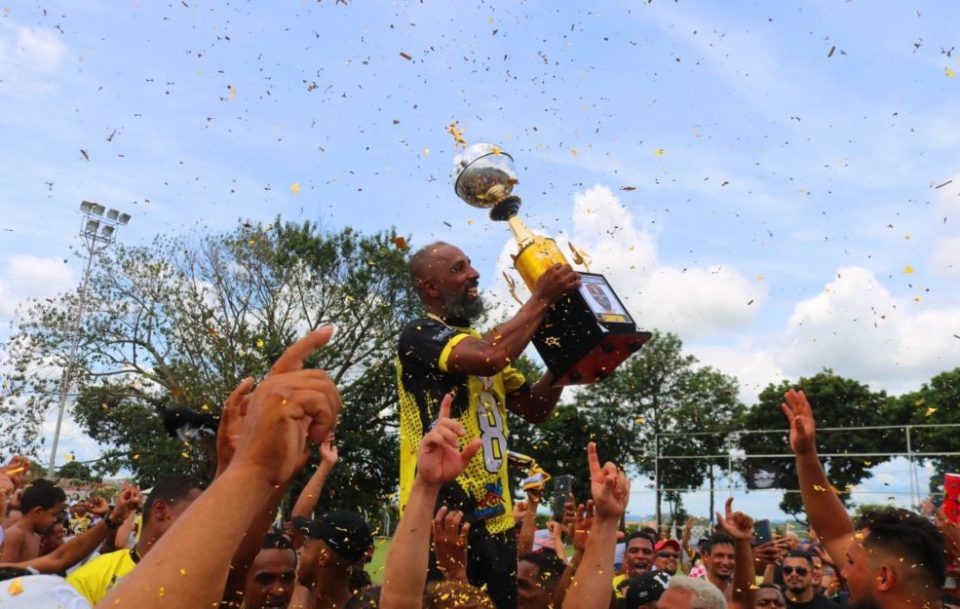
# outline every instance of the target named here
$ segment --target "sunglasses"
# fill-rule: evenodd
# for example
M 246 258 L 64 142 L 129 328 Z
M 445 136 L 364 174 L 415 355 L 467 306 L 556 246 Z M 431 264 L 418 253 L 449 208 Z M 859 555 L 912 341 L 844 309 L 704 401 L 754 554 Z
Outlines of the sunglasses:
M 784 575 L 789 575 L 795 572 L 800 576 L 804 576 L 808 574 L 809 570 L 805 567 L 797 567 L 785 566 L 781 568 Z

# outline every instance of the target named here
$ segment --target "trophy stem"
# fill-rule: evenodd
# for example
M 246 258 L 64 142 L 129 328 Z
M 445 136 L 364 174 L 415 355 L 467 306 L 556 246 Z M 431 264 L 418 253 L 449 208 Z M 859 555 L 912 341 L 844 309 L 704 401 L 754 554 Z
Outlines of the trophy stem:
M 534 234 L 518 216 L 514 215 L 507 219 L 507 222 L 515 239 L 519 245 L 521 249 L 533 242 L 534 238 Z

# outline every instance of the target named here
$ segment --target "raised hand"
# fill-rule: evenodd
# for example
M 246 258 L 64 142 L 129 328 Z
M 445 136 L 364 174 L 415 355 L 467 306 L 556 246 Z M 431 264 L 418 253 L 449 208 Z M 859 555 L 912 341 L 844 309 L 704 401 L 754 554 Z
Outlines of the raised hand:
M 445 579 L 466 582 L 466 567 L 467 543 L 470 526 L 469 522 L 461 524 L 463 513 L 459 511 L 448 511 L 447 506 L 442 506 L 437 512 L 433 520 L 433 543 L 438 569 L 443 572 Z
M 26 473 L 27 475 L 31 467 L 31 462 L 27 457 L 20 455 L 15 455 L 10 459 L 9 463 L 0 470 L 0 477 L 5 477 L 12 484 L 13 488 L 22 488 L 24 485 Z
M 227 398 L 222 409 L 216 438 L 217 476 L 224 472 L 229 464 L 239 444 L 243 421 L 243 402 L 249 398 L 249 394 L 253 387 L 254 382 L 252 377 L 248 377 L 240 382 Z
M 798 391 L 791 389 L 785 393 L 785 401 L 781 407 L 790 424 L 790 445 L 795 455 L 815 453 L 815 422 L 812 409 L 803 391 Z
M 438 419 L 432 428 L 426 433 L 421 441 L 417 465 L 416 479 L 423 484 L 432 485 L 440 485 L 453 480 L 463 472 L 469 462 L 481 447 L 482 443 L 480 439 L 474 439 L 463 448 L 462 453 L 459 447 L 459 439 L 465 435 L 465 429 L 462 424 L 450 418 L 450 412 L 453 399 L 452 394 L 446 394 L 441 402 Z
M 124 484 L 116 497 L 115 505 L 110 514 L 110 520 L 114 522 L 121 522 L 125 520 L 129 514 L 133 512 L 140 506 L 142 499 L 139 487 L 135 485 L 128 484 Z
M 339 459 L 338 450 L 335 441 L 335 436 L 333 432 L 330 432 L 319 445 L 319 452 L 322 462 L 327 464 L 330 468 L 338 463 Z
M 110 511 L 109 505 L 104 497 L 98 495 L 92 496 L 88 499 L 89 506 L 88 509 L 94 516 L 102 517 Z
M 725 504 L 725 517 L 717 512 L 718 523 L 725 532 L 736 541 L 748 541 L 752 540 L 754 523 L 751 517 L 739 511 L 734 512 L 732 508 L 733 501 L 733 497 L 729 497 Z
M 240 441 L 230 466 L 248 467 L 258 471 L 266 481 L 275 485 L 285 484 L 305 464 L 308 457 L 307 441 L 318 441 L 326 436 L 336 424 L 341 404 L 340 397 L 334 384 L 324 371 L 314 369 L 302 370 L 303 360 L 329 341 L 333 329 L 328 327 L 312 332 L 289 347 L 273 366 L 270 373 L 241 404 L 246 406 L 246 411 L 241 413 L 243 418 Z
M 584 504 L 580 504 L 576 511 L 572 539 L 572 543 L 576 551 L 584 553 L 595 513 L 593 500 L 591 499 Z
M 581 275 L 566 264 L 555 264 L 545 270 L 538 278 L 533 290 L 533 296 L 552 304 L 558 300 L 565 294 L 581 286 Z
M 628 503 L 630 485 L 623 472 L 611 462 L 607 462 L 602 466 L 600 465 L 595 442 L 590 442 L 587 447 L 588 461 L 591 483 L 591 492 L 594 502 L 596 517 L 619 519 L 624 512 Z

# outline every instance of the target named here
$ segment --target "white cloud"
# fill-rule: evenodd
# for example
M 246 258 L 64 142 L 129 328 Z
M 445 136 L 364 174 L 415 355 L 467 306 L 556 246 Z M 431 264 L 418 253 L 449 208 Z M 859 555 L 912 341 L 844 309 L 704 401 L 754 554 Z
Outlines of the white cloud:
M 701 362 L 738 379 L 740 384 L 739 398 L 746 404 L 754 404 L 758 402 L 759 393 L 769 384 L 781 382 L 786 378 L 783 371 L 776 362 L 776 355 L 763 349 L 753 341 L 748 340 L 734 346 L 702 346 L 692 345 L 688 348 Z
M 62 258 L 40 257 L 29 255 L 15 255 L 10 260 L 6 269 L 0 276 L 0 316 L 14 316 L 17 307 L 27 299 L 35 299 L 48 298 L 72 288 L 77 284 L 71 269 L 64 263 Z
M 936 273 L 950 279 L 960 279 L 960 237 L 953 237 L 940 240 L 935 247 L 930 259 L 932 270 Z
M 734 269 L 727 267 L 705 268 L 677 268 L 659 265 L 654 236 L 638 228 L 634 217 L 608 187 L 596 185 L 589 189 L 575 194 L 572 218 L 573 232 L 569 235 L 561 233 L 556 238 L 562 250 L 568 255 L 570 242 L 587 254 L 590 271 L 603 274 L 642 328 L 674 331 L 686 338 L 707 336 L 731 332 L 751 322 L 764 295 L 761 289 L 751 284 Z M 495 306 L 494 317 L 506 316 L 515 305 L 501 275 L 490 292 L 489 302 Z M 530 294 L 512 269 L 511 255 L 516 253 L 516 245 L 512 241 L 505 244 L 498 260 L 498 273 L 506 272 L 517 280 L 517 296 L 524 301 Z
M 49 78 L 61 68 L 67 51 L 66 45 L 60 40 L 60 32 L 51 28 L 33 28 L 7 22 L 0 24 L 0 68 L 7 90 L 18 96 L 40 93 L 49 93 L 50 87 Z
M 960 342 L 954 338 L 960 318 L 960 307 L 927 305 L 921 300 L 894 297 L 867 268 L 843 267 L 838 270 L 836 279 L 827 284 L 818 295 L 796 304 L 789 319 L 784 345 L 778 363 L 792 375 L 811 374 L 827 366 L 842 375 L 851 377 L 894 391 L 905 385 L 914 388 L 921 381 L 940 371 L 954 367 L 960 359 Z

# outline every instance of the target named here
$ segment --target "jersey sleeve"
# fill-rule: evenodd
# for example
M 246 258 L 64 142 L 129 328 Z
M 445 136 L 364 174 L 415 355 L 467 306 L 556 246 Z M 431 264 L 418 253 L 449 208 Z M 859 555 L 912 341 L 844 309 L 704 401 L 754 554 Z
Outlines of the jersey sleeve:
M 508 366 L 501 373 L 503 378 L 505 393 L 509 394 L 521 389 L 527 384 L 525 376 L 518 369 Z
M 429 370 L 437 370 L 441 372 L 447 372 L 447 362 L 454 347 L 470 335 L 454 327 L 450 327 L 431 319 L 419 319 L 409 324 L 401 334 L 398 347 L 398 352 L 401 362 L 415 361 L 421 366 Z

